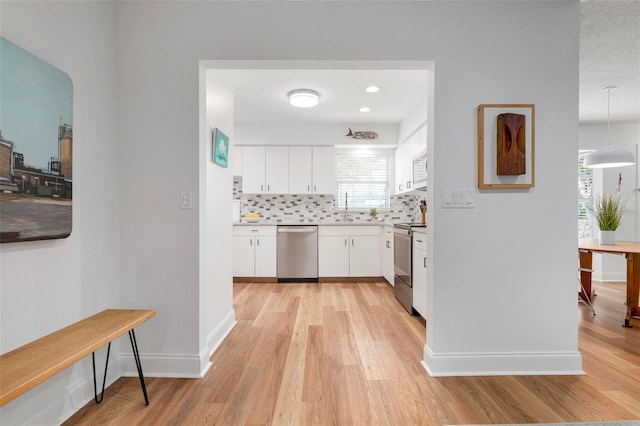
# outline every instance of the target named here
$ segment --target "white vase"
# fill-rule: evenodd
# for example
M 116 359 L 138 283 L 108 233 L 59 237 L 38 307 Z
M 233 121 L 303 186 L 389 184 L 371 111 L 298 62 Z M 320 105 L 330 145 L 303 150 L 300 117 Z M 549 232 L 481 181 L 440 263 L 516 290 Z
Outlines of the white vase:
M 599 231 L 599 238 L 600 244 L 605 245 L 614 245 L 616 244 L 615 231 L 601 231 L 603 230 Z

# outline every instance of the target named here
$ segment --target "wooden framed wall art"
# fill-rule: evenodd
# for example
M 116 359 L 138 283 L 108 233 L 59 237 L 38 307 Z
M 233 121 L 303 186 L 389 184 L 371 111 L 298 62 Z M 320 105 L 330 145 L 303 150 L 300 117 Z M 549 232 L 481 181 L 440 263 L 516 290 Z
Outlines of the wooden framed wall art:
M 513 189 L 532 188 L 535 184 L 535 104 L 483 104 L 478 106 L 478 189 Z

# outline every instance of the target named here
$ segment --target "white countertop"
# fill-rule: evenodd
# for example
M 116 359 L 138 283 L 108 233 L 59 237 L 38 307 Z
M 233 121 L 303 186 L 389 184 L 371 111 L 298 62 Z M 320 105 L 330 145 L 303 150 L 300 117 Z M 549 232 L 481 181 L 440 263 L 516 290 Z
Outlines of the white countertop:
M 308 225 L 331 226 L 393 226 L 393 223 L 385 222 L 361 221 L 342 222 L 338 221 L 301 222 L 284 222 L 268 221 L 260 221 L 256 223 L 240 222 L 234 222 L 233 225 L 236 226 L 266 226 L 289 225 Z

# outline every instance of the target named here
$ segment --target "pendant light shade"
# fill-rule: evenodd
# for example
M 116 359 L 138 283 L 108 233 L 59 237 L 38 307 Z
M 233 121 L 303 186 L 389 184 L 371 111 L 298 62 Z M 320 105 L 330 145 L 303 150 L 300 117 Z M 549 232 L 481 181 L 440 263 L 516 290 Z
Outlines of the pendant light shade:
M 593 168 L 600 168 L 619 167 L 633 165 L 635 162 L 635 157 L 633 153 L 616 147 L 611 145 L 608 145 L 587 155 L 584 161 L 584 167 Z
M 610 145 L 609 138 L 610 116 L 610 91 L 616 87 L 614 86 L 609 86 L 602 89 L 607 91 L 608 101 L 607 130 L 607 144 L 606 146 L 595 151 L 586 156 L 584 162 L 584 167 L 593 168 L 604 168 L 628 166 L 635 164 L 635 155 L 629 151 Z

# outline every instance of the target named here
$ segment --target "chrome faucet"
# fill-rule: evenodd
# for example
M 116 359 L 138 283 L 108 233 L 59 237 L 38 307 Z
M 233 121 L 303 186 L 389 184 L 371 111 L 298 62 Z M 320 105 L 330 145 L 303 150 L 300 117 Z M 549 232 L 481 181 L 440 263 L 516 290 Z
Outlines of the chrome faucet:
M 345 192 L 345 207 L 343 220 L 346 222 L 350 220 L 350 217 L 348 211 L 348 194 L 349 193 Z

